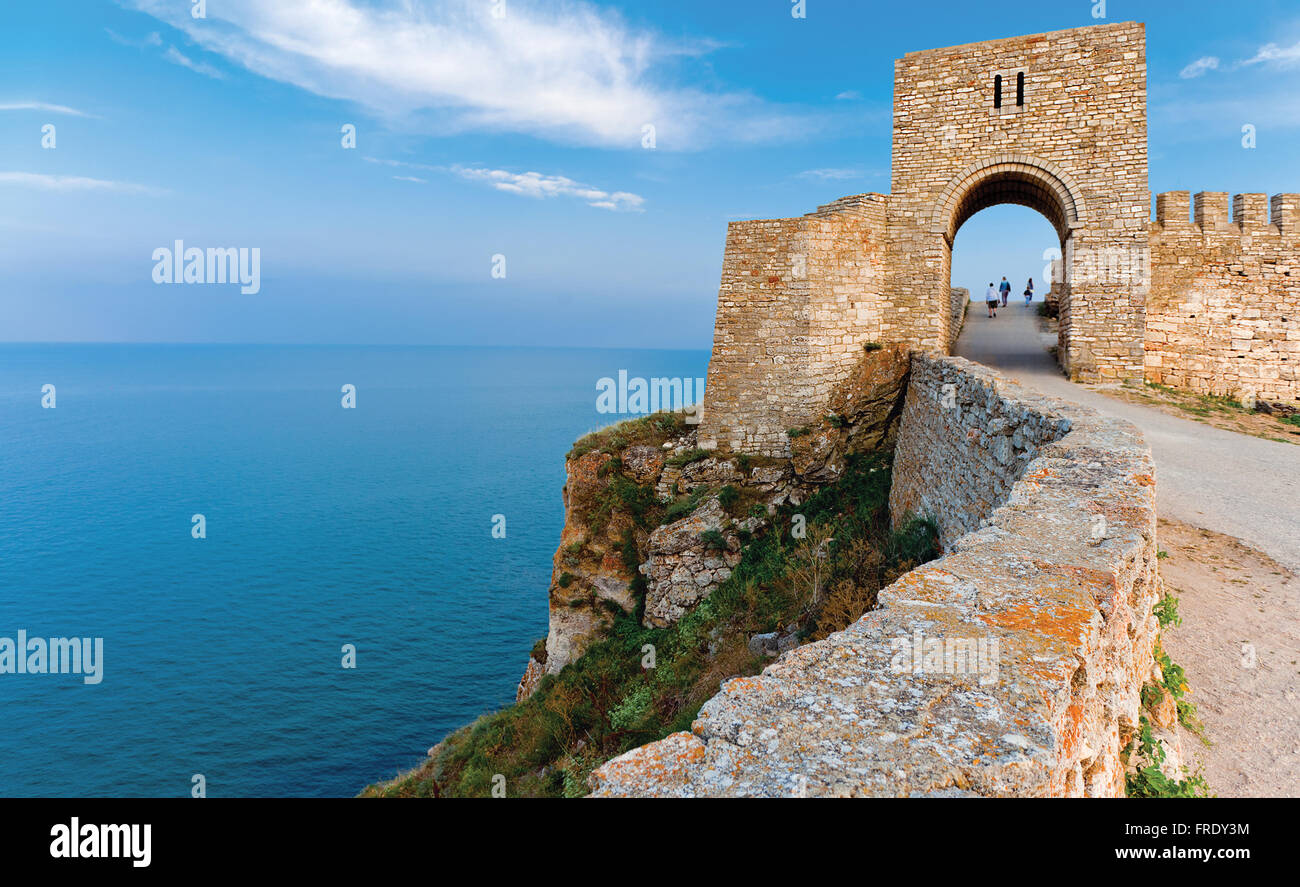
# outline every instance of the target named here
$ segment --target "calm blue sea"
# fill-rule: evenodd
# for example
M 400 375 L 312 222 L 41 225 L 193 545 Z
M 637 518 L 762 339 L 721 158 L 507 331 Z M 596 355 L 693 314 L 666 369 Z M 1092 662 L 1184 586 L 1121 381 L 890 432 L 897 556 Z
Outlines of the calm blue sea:
M 0 636 L 103 637 L 104 678 L 91 687 L 78 676 L 0 674 L 0 796 L 188 796 L 194 774 L 204 774 L 209 796 L 346 796 L 418 763 L 429 745 L 483 712 L 510 704 L 531 643 L 546 631 L 546 590 L 562 521 L 563 455 L 574 438 L 613 419 L 595 412 L 596 380 L 607 375 L 704 377 L 708 352 L 384 347 L 0 345 Z M 341 668 L 343 644 L 357 646 L 357 669 Z M 341 408 L 342 385 L 356 385 L 357 409 Z M 191 516 L 205 515 L 207 539 L 191 538 Z M 493 514 L 506 515 L 506 539 L 491 538 Z M 56 408 L 41 408 L 41 389 L 55 384 Z

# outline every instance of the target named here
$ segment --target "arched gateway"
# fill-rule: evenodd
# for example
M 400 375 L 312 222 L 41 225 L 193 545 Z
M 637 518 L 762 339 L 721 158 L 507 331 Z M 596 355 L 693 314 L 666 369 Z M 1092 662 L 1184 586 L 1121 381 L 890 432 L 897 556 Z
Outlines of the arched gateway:
M 789 451 L 788 430 L 822 418 L 831 391 L 846 378 L 869 342 L 898 343 L 946 353 L 957 331 L 950 273 L 953 240 L 964 222 L 980 210 L 1005 202 L 1027 206 L 1046 216 L 1060 236 L 1062 279 L 1053 283 L 1060 303 L 1059 359 L 1071 377 L 1085 382 L 1150 378 L 1216 394 L 1250 390 L 1262 398 L 1300 403 L 1300 348 L 1290 349 L 1292 326 L 1300 339 L 1300 276 L 1287 270 L 1300 254 L 1300 198 L 1278 194 L 1269 224 L 1264 195 L 1238 195 L 1229 221 L 1228 194 L 1198 193 L 1193 224 L 1187 191 L 1161 195 L 1154 223 L 1148 186 L 1145 33 L 1140 23 L 1121 23 L 910 53 L 895 63 L 891 192 L 848 196 L 799 218 L 730 223 L 700 435 L 701 446 L 779 455 Z M 1262 328 L 1242 328 L 1242 301 L 1262 297 L 1282 312 Z M 1159 321 L 1147 327 L 1151 309 Z

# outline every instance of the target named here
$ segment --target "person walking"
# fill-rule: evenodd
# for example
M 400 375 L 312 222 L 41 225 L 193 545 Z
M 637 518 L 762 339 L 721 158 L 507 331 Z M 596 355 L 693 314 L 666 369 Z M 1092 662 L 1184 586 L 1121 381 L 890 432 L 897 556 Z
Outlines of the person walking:
M 1033 282 L 1032 277 L 1028 279 L 1024 294 L 1026 306 L 1030 305 L 1033 299 Z
M 989 282 L 986 298 L 989 318 L 996 318 L 996 310 L 998 306 L 998 296 L 994 286 L 993 282 Z
M 1007 304 L 1011 287 L 1006 277 L 1004 276 L 999 286 L 999 290 L 1001 295 L 1001 305 L 1005 308 Z

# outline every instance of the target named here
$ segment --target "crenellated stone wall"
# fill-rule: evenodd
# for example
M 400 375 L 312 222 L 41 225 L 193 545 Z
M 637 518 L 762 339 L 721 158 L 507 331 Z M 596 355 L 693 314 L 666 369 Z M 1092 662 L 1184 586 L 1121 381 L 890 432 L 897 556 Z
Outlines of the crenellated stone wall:
M 1263 400 L 1300 408 L 1300 194 L 1239 194 L 1231 199 L 1225 191 L 1195 194 L 1193 221 L 1189 191 L 1161 193 L 1157 198 L 1157 217 L 1151 228 L 1152 278 L 1145 337 L 1146 380 L 1208 394 Z
M 634 750 L 599 767 L 591 778 L 595 796 L 1118 796 L 1124 792 L 1125 750 L 1139 724 L 1141 686 L 1151 678 L 1158 623 L 1151 610 L 1159 596 L 1154 477 L 1150 455 L 1136 428 L 1072 404 L 1045 397 L 964 359 L 915 354 L 894 463 L 894 511 L 917 508 L 938 519 L 947 540 L 946 555 L 910 572 L 879 593 L 878 607 L 842 632 L 785 653 L 759 676 L 731 679 L 701 710 L 691 730 Z

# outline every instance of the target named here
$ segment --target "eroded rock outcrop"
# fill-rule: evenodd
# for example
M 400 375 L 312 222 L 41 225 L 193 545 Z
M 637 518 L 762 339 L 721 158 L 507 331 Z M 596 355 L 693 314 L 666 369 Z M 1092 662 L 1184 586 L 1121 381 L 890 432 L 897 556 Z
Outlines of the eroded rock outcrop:
M 741 546 L 731 517 L 716 498 L 709 499 L 687 517 L 655 529 L 648 540 L 649 556 L 640 569 L 647 579 L 646 603 L 644 621 L 647 626 L 663 628 L 674 623 L 727 579 L 741 558 Z
M 611 623 L 611 607 L 632 613 L 638 605 L 632 587 L 636 573 L 622 558 L 622 546 L 629 537 L 635 545 L 638 534 L 646 535 L 627 512 L 612 505 L 617 477 L 618 453 L 596 450 L 571 457 L 566 463 L 566 484 L 564 488 L 565 522 L 554 559 L 549 595 L 549 627 L 546 643 L 546 672 L 554 674 L 581 655 L 593 640 L 603 635 Z
M 793 459 L 754 457 L 700 450 L 695 428 L 665 413 L 629 421 L 583 438 L 566 461 L 565 522 L 553 567 L 544 663 L 534 656 L 517 692 L 519 700 L 529 697 L 543 673 L 555 674 L 582 655 L 591 643 L 607 634 L 616 612 L 635 613 L 643 606 L 646 626 L 666 627 L 682 617 L 727 579 L 740 559 L 741 535 L 762 532 L 766 526 L 763 516 L 784 505 L 802 503 L 816 488 L 841 476 L 848 453 L 891 448 L 898 432 L 909 353 L 900 347 L 868 349 L 831 399 L 835 412 L 792 438 Z
M 829 402 L 829 411 L 822 421 L 807 429 L 796 429 L 796 436 L 791 438 L 791 465 L 796 476 L 804 482 L 818 484 L 832 482 L 842 474 L 848 453 L 892 449 L 898 432 L 903 401 L 901 395 L 909 370 L 910 353 L 906 347 L 896 345 L 870 351 L 856 364 L 846 380 L 834 389 Z

